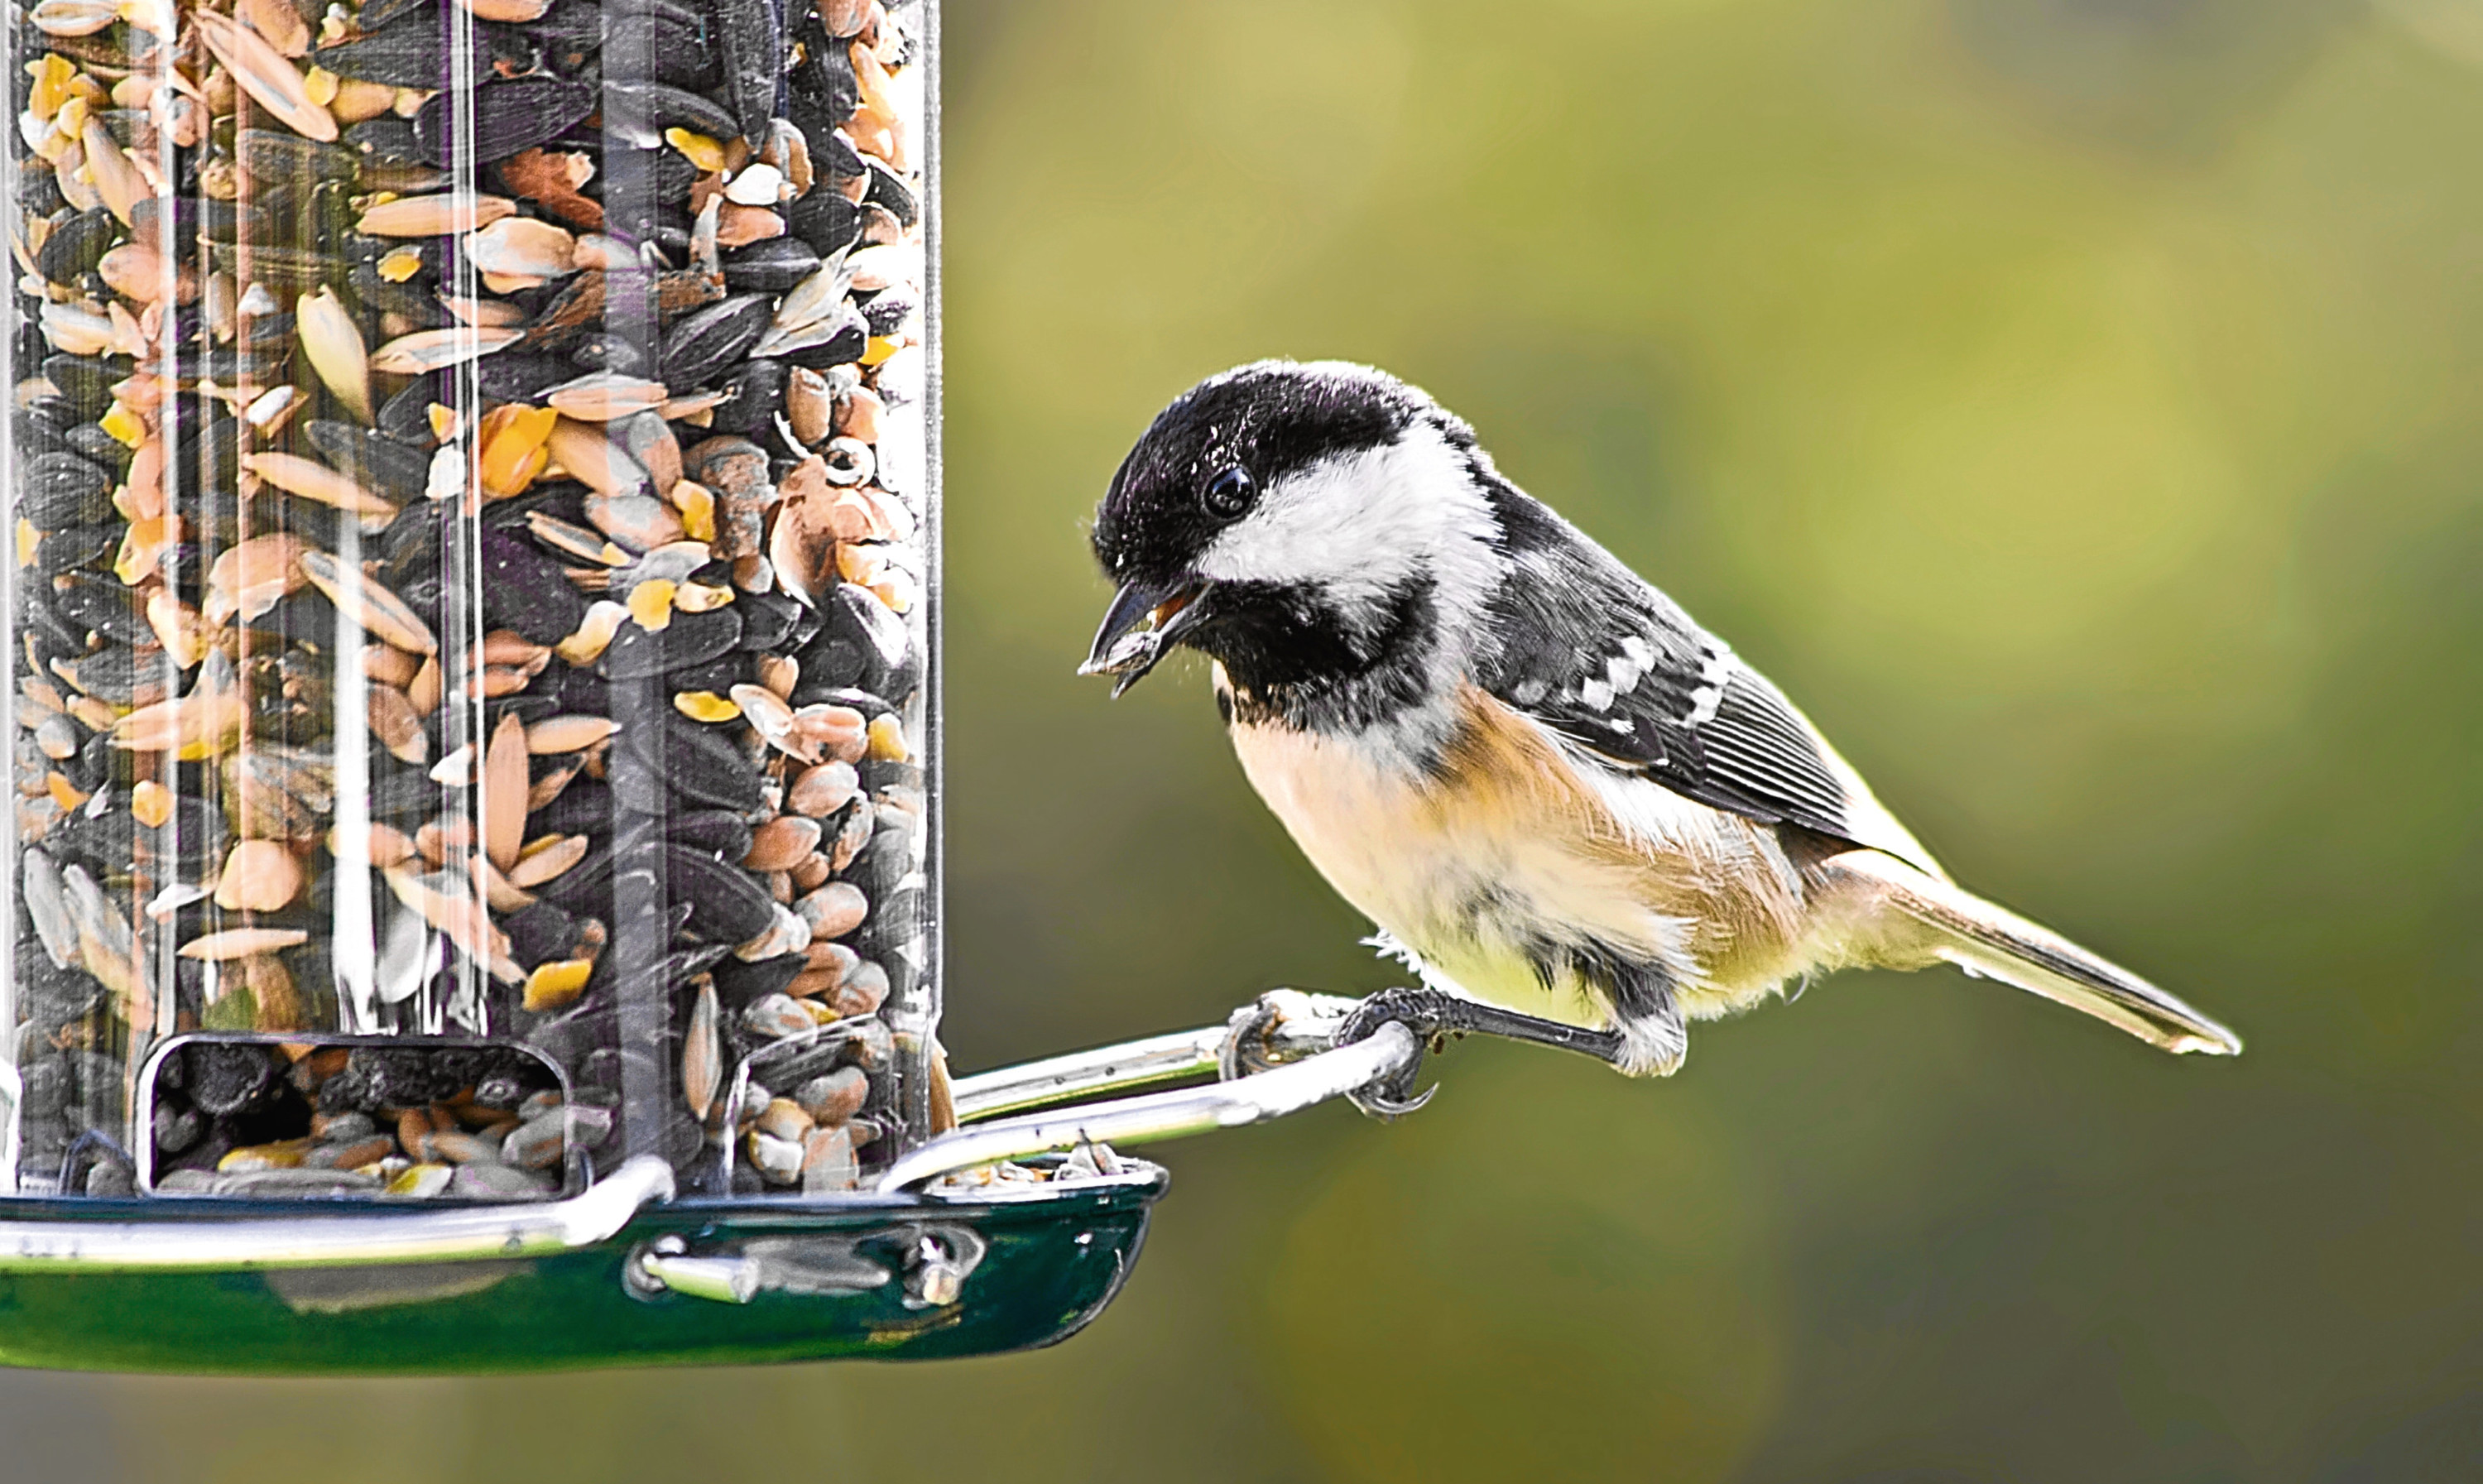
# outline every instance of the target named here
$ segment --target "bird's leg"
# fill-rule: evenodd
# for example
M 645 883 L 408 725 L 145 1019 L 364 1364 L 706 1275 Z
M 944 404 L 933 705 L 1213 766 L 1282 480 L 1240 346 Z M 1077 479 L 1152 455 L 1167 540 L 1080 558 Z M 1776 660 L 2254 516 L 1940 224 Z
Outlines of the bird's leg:
M 1431 989 L 1396 988 L 1377 993 L 1362 1000 L 1336 1031 L 1331 1044 L 1340 1047 L 1363 1040 L 1392 1020 L 1412 1030 L 1423 1049 L 1441 1050 L 1441 1039 L 1450 1034 L 1483 1034 L 1567 1050 L 1616 1064 L 1625 1047 L 1619 1032 L 1582 1027 L 1531 1016 Z M 1412 1084 L 1421 1060 L 1419 1056 L 1403 1069 L 1348 1097 L 1370 1117 L 1391 1118 L 1414 1111 L 1428 1101 L 1435 1087 L 1416 1092 Z

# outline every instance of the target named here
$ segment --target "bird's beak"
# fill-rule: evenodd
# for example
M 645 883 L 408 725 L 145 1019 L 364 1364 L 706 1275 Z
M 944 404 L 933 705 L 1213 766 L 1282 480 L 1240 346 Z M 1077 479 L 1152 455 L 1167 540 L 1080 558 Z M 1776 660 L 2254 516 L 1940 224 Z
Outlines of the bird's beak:
M 1080 667 L 1079 674 L 1118 676 L 1113 694 L 1116 698 L 1143 677 L 1164 655 L 1173 643 L 1204 617 L 1207 582 L 1192 578 L 1166 584 L 1129 583 L 1119 591 L 1103 620 L 1086 661 Z

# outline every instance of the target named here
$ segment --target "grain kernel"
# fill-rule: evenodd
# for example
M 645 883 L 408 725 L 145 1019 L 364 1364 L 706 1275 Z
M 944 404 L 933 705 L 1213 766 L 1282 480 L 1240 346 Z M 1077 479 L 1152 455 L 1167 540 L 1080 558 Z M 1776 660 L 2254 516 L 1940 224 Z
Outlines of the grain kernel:
M 733 721 L 741 714 L 739 706 L 731 699 L 707 691 L 676 693 L 673 703 L 681 713 L 695 721 L 713 724 Z

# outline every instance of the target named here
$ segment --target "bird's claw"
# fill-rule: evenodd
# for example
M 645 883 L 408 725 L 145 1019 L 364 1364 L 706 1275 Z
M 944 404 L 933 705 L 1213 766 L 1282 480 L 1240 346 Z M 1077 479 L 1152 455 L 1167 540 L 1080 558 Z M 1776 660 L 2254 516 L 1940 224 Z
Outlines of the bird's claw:
M 1382 1095 L 1368 1089 L 1347 1095 L 1348 1100 L 1366 1115 L 1384 1122 L 1415 1112 L 1428 1103 L 1437 1092 L 1437 1083 L 1402 1100 Z
M 1251 1004 L 1236 1010 L 1228 1021 L 1227 1033 L 1218 1052 L 1218 1079 L 1227 1081 L 1274 1069 L 1279 1063 L 1273 1054 L 1272 1036 L 1285 1020 L 1285 1011 L 1272 994 L 1264 994 Z
M 1418 1090 L 1413 1085 L 1424 1055 L 1436 1048 L 1442 1033 L 1451 1028 L 1436 992 L 1399 988 L 1380 992 L 1365 998 L 1344 1020 L 1330 1041 L 1336 1048 L 1367 1039 L 1387 1022 L 1402 1023 L 1416 1038 L 1417 1051 L 1405 1066 L 1347 1096 L 1348 1100 L 1367 1116 L 1385 1121 L 1415 1112 L 1427 1104 L 1437 1091 L 1437 1084 Z

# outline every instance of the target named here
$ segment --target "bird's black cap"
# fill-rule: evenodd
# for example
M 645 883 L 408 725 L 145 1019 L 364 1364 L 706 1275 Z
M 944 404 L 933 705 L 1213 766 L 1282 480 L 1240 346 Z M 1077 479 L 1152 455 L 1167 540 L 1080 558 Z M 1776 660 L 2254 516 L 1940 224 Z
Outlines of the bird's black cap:
M 1161 411 L 1120 466 L 1099 510 L 1093 533 L 1093 550 L 1107 573 L 1119 583 L 1169 581 L 1184 573 L 1225 525 L 1246 512 L 1209 499 L 1209 486 L 1227 469 L 1242 468 L 1260 491 L 1322 460 L 1387 444 L 1420 419 L 1447 417 L 1423 393 L 1376 369 L 1338 362 L 1305 363 L 1268 359 L 1204 381 Z

